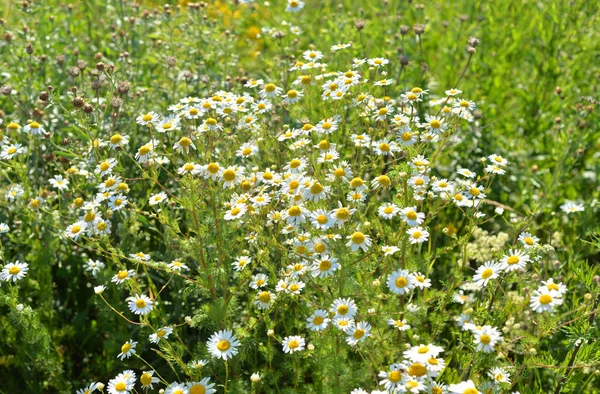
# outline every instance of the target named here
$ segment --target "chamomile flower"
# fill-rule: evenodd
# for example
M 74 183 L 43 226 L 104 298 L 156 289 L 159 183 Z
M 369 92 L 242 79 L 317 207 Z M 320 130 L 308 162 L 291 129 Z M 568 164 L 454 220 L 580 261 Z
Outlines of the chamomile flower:
M 282 346 L 284 353 L 288 353 L 290 354 L 304 350 L 305 346 L 305 339 L 300 336 L 289 336 L 285 337 L 282 343 Z
M 474 337 L 473 343 L 476 345 L 476 351 L 482 351 L 486 353 L 489 353 L 495 350 L 495 345 L 503 340 L 501 334 L 496 328 L 486 325 L 480 328 L 476 327 L 473 331 Z
M 357 312 L 357 307 L 355 303 L 352 299 L 348 298 L 339 298 L 334 300 L 332 305 L 329 311 L 335 313 L 335 317 L 351 318 L 354 317 Z
M 126 358 L 128 358 L 132 355 L 136 353 L 135 349 L 137 344 L 138 343 L 131 340 L 128 340 L 126 343 L 121 346 L 121 351 L 117 357 L 118 358 L 122 361 Z
M 333 322 L 333 326 L 345 333 L 347 332 L 354 327 L 355 323 L 354 319 L 350 317 L 334 317 Z
M 530 257 L 525 253 L 519 250 L 515 250 L 511 249 L 508 254 L 503 256 L 501 260 L 502 265 L 502 269 L 508 272 L 519 270 L 524 270 L 527 264 L 530 260 Z
M 76 394 L 90 394 L 94 392 L 94 391 L 98 389 L 98 383 L 96 382 L 92 382 L 94 383 L 91 383 L 87 386 L 81 389 L 77 390 Z
M 189 162 L 178 168 L 177 172 L 179 175 L 194 174 L 198 174 L 200 171 L 200 165 L 190 162 Z
M 188 155 L 190 148 L 196 151 L 196 147 L 194 144 L 192 139 L 186 136 L 182 137 L 173 145 L 173 149 L 178 152 L 184 152 Z
M 169 335 L 172 333 L 173 329 L 172 327 L 166 326 L 159 329 L 159 330 L 154 333 L 149 335 L 149 340 L 151 343 L 158 344 L 161 339 L 168 339 Z
M 303 174 L 308 164 L 307 159 L 303 157 L 300 158 L 296 158 L 291 160 L 284 168 L 285 171 L 288 171 L 293 174 Z
M 408 234 L 410 243 L 415 244 L 427 242 L 429 235 L 428 231 L 420 227 L 415 227 L 408 229 L 406 233 Z
M 384 256 L 390 256 L 396 253 L 400 250 L 398 247 L 394 246 L 389 246 L 385 245 L 381 247 L 381 249 L 384 254 Z
M 14 263 L 10 263 L 6 264 L 0 273 L 0 279 L 6 282 L 12 281 L 13 283 L 24 278 L 29 270 L 27 263 L 20 263 L 18 259 Z
M 377 376 L 381 379 L 378 385 L 382 385 L 389 393 L 395 392 L 399 392 L 403 389 L 403 385 L 407 378 L 403 374 L 401 364 L 392 364 L 387 371 L 380 371 Z
M 307 320 L 308 324 L 308 328 L 312 331 L 321 331 L 327 328 L 328 325 L 331 320 L 329 319 L 327 311 L 323 310 L 315 310 L 311 316 Z
M 167 386 L 164 392 L 164 394 L 190 394 L 188 387 L 184 384 L 182 383 L 174 382 Z
M 349 345 L 353 346 L 360 342 L 364 341 L 370 336 L 371 326 L 368 322 L 363 321 L 355 324 L 347 333 L 346 341 Z
M 63 191 L 68 190 L 69 180 L 64 178 L 61 175 L 57 175 L 53 178 L 49 179 L 49 183 L 55 188 L 61 191 Z
M 494 368 L 488 372 L 488 376 L 493 379 L 495 384 L 502 383 L 511 383 L 510 376 L 510 375 L 505 369 L 496 367 Z
M 422 274 L 419 272 L 415 272 L 414 274 L 413 272 L 414 283 L 415 287 L 418 287 L 419 289 L 423 289 L 431 287 L 431 279 L 427 278 Z
M 79 237 L 85 234 L 86 224 L 86 223 L 82 221 L 79 221 L 75 223 L 68 226 L 64 233 L 64 235 L 75 240 L 75 241 L 79 239 Z
M 453 384 L 449 385 L 448 390 L 449 394 L 482 394 L 476 387 L 473 381 L 471 379 L 467 381 L 456 384 Z
M 0 158 L 4 160 L 8 160 L 11 159 L 17 155 L 24 153 L 24 149 L 21 144 L 16 143 L 18 144 L 14 144 L 6 145 L 2 147 L 2 151 L 0 153 Z
M 254 289 L 258 289 L 263 287 L 267 285 L 268 283 L 268 277 L 264 274 L 257 274 L 255 275 L 254 275 L 250 284 L 250 287 Z
M 411 327 L 408 323 L 407 325 L 406 319 L 397 319 L 399 320 L 391 319 L 387 319 L 387 324 L 399 330 L 400 331 L 406 331 L 410 329 Z
M 346 244 L 346 246 L 350 247 L 353 251 L 357 251 L 359 248 L 366 252 L 370 247 L 372 243 L 370 236 L 365 234 L 360 231 L 356 231 L 350 235 L 345 238 L 349 240 Z
M 190 394 L 213 394 L 218 391 L 214 388 L 215 384 L 210 382 L 210 378 L 207 377 L 199 381 L 187 383 L 187 387 Z
M 283 89 L 279 87 L 272 83 L 268 83 L 263 86 L 259 93 L 262 98 L 271 97 L 275 97 L 280 96 L 283 91 Z
M 546 281 L 542 281 L 542 286 L 538 287 L 538 291 L 542 292 L 546 290 L 547 291 L 552 291 L 552 290 L 557 292 L 562 296 L 567 293 L 567 288 L 564 284 L 559 282 L 557 284 L 551 277 L 550 279 Z
M 371 182 L 373 189 L 377 189 L 381 188 L 386 189 L 390 187 L 391 183 L 391 179 L 386 175 L 380 175 L 376 177 L 371 181 Z
M 251 258 L 248 256 L 244 255 L 236 258 L 232 264 L 233 268 L 238 272 L 242 271 L 247 265 L 251 263 Z
M 160 192 L 156 194 L 152 194 L 149 199 L 149 205 L 154 205 L 159 204 L 163 202 L 168 200 L 168 197 L 166 193 L 164 192 Z
M 143 387 L 141 388 L 153 390 L 153 385 L 159 383 L 159 380 L 160 381 L 158 377 L 154 377 L 154 372 L 155 371 L 152 370 L 148 371 L 143 371 L 140 377 L 140 382 L 142 386 Z
M 548 290 L 545 286 L 539 289 L 534 291 L 531 297 L 530 302 L 530 306 L 535 312 L 539 313 L 548 312 L 552 312 L 556 306 L 561 305 L 563 301 L 559 292 L 555 290 Z
M 480 287 L 486 287 L 489 281 L 497 278 L 503 272 L 502 264 L 491 261 L 486 261 L 482 266 L 478 267 L 476 273 L 473 278 L 473 282 L 477 283 Z
M 108 390 L 107 388 L 109 394 L 129 394 L 134 388 L 135 383 L 135 379 L 131 379 L 130 377 L 125 375 L 122 373 L 110 380 L 109 379 L 108 386 Z
M 564 212 L 568 214 L 572 213 L 581 212 L 585 210 L 584 205 L 573 201 L 567 200 L 560 207 L 560 209 Z
M 148 297 L 144 295 L 139 294 L 134 296 L 127 298 L 129 308 L 131 312 L 137 315 L 145 315 L 151 312 L 153 308 L 154 302 Z
M 129 136 L 120 134 L 119 133 L 115 133 L 110 137 L 109 141 L 109 145 L 110 149 L 114 149 L 123 148 L 129 143 Z
M 443 352 L 443 348 L 439 346 L 431 344 L 421 344 L 417 346 L 414 346 L 407 350 L 403 353 L 404 357 L 414 362 L 418 362 L 425 363 L 428 359 L 432 357 L 436 357 Z
M 345 207 L 338 201 L 338 208 L 334 209 L 330 212 L 330 216 L 334 220 L 334 224 L 338 226 L 338 227 L 342 227 L 351 217 L 357 210 L 354 208 L 349 208 Z
M 241 218 L 246 213 L 247 209 L 247 205 L 243 203 L 239 203 L 241 204 L 236 204 L 230 207 L 230 208 L 226 213 L 223 218 L 228 221 L 233 220 L 235 220 Z
M 313 277 L 325 278 L 331 276 L 333 276 L 335 271 L 341 266 L 337 263 L 338 259 L 331 257 L 327 255 L 323 255 L 312 265 L 311 269 Z
M 156 140 L 152 140 L 149 142 L 139 147 L 135 157 L 139 163 L 144 163 L 148 161 L 153 160 L 157 155 L 155 151 L 155 147 L 156 147 L 158 143 Z
M 255 305 L 256 305 L 258 309 L 269 309 L 274 301 L 275 299 L 275 295 L 268 291 L 264 291 L 264 290 L 257 293 L 256 298 Z
M 156 113 L 151 111 L 145 114 L 141 114 L 136 118 L 136 122 L 141 125 L 151 126 L 153 123 L 159 121 L 160 117 Z
M 425 214 L 422 212 L 418 212 L 416 205 L 411 207 L 407 207 L 402 209 L 401 214 L 401 219 L 410 226 L 412 227 L 421 225 L 425 219 Z
M 240 343 L 230 330 L 220 330 L 212 335 L 209 339 L 207 343 L 208 350 L 212 357 L 218 358 L 222 359 L 226 361 L 231 358 L 238 353 L 238 348 L 240 345 Z
M 415 281 L 413 275 L 407 270 L 400 269 L 395 271 L 388 275 L 387 284 L 388 288 L 395 294 L 406 294 L 415 287 Z

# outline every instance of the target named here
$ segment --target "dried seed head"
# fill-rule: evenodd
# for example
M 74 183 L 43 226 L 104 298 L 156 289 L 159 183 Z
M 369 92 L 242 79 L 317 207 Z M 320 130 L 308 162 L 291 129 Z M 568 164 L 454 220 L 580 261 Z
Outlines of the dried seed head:
M 120 95 L 124 95 L 127 94 L 130 89 L 130 85 L 128 81 L 120 81 L 117 86 L 117 90 Z
M 100 72 L 104 71 L 105 67 L 105 64 L 101 62 L 98 62 L 96 65 L 96 70 L 100 71 Z
M 408 57 L 403 55 L 404 56 L 400 56 L 400 64 L 403 66 L 407 66 L 409 63 L 409 59 Z
M 84 106 L 85 105 L 85 101 L 83 97 L 79 96 L 77 97 L 75 97 L 72 101 L 72 105 L 76 108 L 80 108 Z
M 471 46 L 476 48 L 476 47 L 480 45 L 480 41 L 479 39 L 474 37 L 470 37 L 468 40 L 468 44 Z
M 172 68 L 173 66 L 174 68 L 177 62 L 176 58 L 173 56 L 167 56 L 166 60 L 168 67 Z
M 57 55 L 56 58 L 56 62 L 58 65 L 62 65 L 64 63 L 65 59 L 65 55 Z
M 28 54 L 31 55 L 34 51 L 33 45 L 31 43 L 27 43 L 25 49 Z
M 410 29 L 410 27 L 405 25 L 401 25 L 400 28 L 400 33 L 403 35 L 405 35 L 409 33 Z
M 0 94 L 7 96 L 9 96 L 12 92 L 12 86 L 9 84 L 0 87 Z
M 80 75 L 80 71 L 81 71 L 78 67 L 74 66 L 72 68 L 71 66 L 68 70 L 69 75 L 73 76 L 71 77 L 76 77 Z
M 476 51 L 475 47 L 470 46 L 467 48 L 467 52 L 471 55 L 473 55 Z
M 358 31 L 360 31 L 365 28 L 366 23 L 367 22 L 363 19 L 355 19 L 354 23 L 355 27 Z
M 46 102 L 47 101 L 49 97 L 49 93 L 46 91 L 42 91 L 39 95 L 39 99 L 42 101 Z
M 413 26 L 413 30 L 417 35 L 421 35 L 423 34 L 425 30 L 425 26 L 421 24 L 416 24 Z
M 85 104 L 83 108 L 83 111 L 88 114 L 93 112 L 94 111 L 94 107 L 91 104 L 87 103 L 89 104 Z

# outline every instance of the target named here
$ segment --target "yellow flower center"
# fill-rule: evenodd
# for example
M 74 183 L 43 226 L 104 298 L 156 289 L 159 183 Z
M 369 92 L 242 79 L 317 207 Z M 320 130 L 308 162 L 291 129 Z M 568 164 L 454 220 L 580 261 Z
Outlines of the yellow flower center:
M 228 350 L 230 347 L 230 343 L 228 340 L 222 339 L 217 344 L 217 349 L 223 352 Z
M 125 354 L 131 350 L 132 346 L 130 343 L 126 343 L 122 345 L 121 349 L 121 353 Z
M 389 177 L 385 175 L 380 175 L 382 176 L 378 176 L 377 179 L 378 183 L 383 187 L 388 187 L 391 183 L 391 181 Z
M 300 216 L 302 212 L 301 208 L 298 206 L 293 206 L 288 209 L 288 215 L 293 217 Z
M 353 338 L 357 340 L 361 339 L 365 335 L 365 331 L 364 330 L 359 328 L 360 329 L 356 329 L 353 334 Z
M 425 354 L 429 352 L 429 350 L 428 346 L 424 345 L 424 346 L 419 347 L 417 351 L 420 354 Z
M 316 195 L 320 193 L 324 190 L 323 186 L 319 183 L 316 183 L 312 185 L 310 189 L 311 194 L 312 194 Z
M 383 143 L 379 144 L 379 149 L 384 152 L 389 152 L 391 149 L 390 145 L 386 143 Z
M 435 119 L 431 121 L 430 122 L 430 126 L 435 129 L 440 128 L 441 126 L 441 122 L 439 120 Z
M 150 114 L 144 114 L 142 118 L 144 122 L 148 122 L 152 120 L 153 118 L 154 117 Z
M 417 95 L 413 93 L 408 93 L 410 94 L 406 94 L 408 95 L 406 96 L 408 100 L 412 101 L 417 100 L 418 96 Z
M 534 240 L 530 237 L 528 237 L 524 238 L 524 240 L 525 244 L 529 245 L 533 245 L 534 244 Z
M 408 282 L 406 278 L 402 276 L 399 276 L 395 281 L 395 285 L 400 288 L 401 288 L 405 287 L 408 283 Z
M 230 212 L 231 215 L 234 216 L 235 216 L 241 212 L 241 209 L 238 207 L 234 207 Z
M 336 210 L 336 218 L 340 220 L 346 220 L 350 217 L 350 213 L 348 209 L 346 208 L 340 208 Z
M 7 150 L 8 154 L 14 154 L 17 150 L 17 148 L 15 147 L 11 147 Z
M 319 243 L 315 245 L 315 251 L 318 253 L 323 253 L 326 249 L 326 245 L 322 243 Z
M 327 260 L 322 260 L 319 265 L 319 269 L 322 271 L 326 271 L 330 269 L 332 266 L 332 265 L 331 261 Z
M 206 393 L 206 389 L 203 385 L 199 384 L 195 384 L 197 385 L 193 385 L 189 390 L 189 393 L 192 394 L 204 394 Z
M 365 242 L 366 237 L 365 236 L 362 232 L 355 232 L 351 235 L 351 239 L 352 243 L 357 244 L 361 244 L 364 242 Z
M 108 227 L 106 222 L 103 221 L 98 223 L 97 228 L 100 231 L 105 231 L 107 228 Z
M 18 266 L 14 266 L 9 269 L 9 274 L 14 275 L 20 274 L 21 270 Z
M 289 90 L 287 93 L 288 98 L 292 98 L 292 99 L 297 97 L 298 96 L 298 92 L 295 90 Z
M 393 383 L 398 383 L 402 378 L 402 376 L 400 372 L 398 371 L 392 371 L 388 373 L 388 380 Z
M 326 123 L 323 123 L 322 128 L 326 130 L 330 129 L 334 126 L 330 123 L 328 122 L 324 122 Z
M 414 231 L 416 232 L 413 232 L 412 236 L 414 239 L 418 239 L 422 237 L 422 232 L 418 231 Z
M 313 324 L 315 325 L 319 325 L 323 323 L 324 321 L 324 317 L 320 316 L 315 316 L 313 320 Z
M 242 154 L 244 156 L 248 156 L 252 153 L 252 149 L 248 147 L 247 147 L 243 149 Z
M 115 390 L 120 391 L 125 391 L 127 387 L 126 383 L 122 382 L 119 382 L 115 384 Z
M 491 340 L 491 337 L 487 334 L 482 334 L 480 337 L 480 342 L 486 345 L 490 344 Z
M 15 130 L 19 129 L 20 126 L 16 123 L 12 122 L 7 125 L 7 128 L 11 130 Z
M 300 344 L 299 343 L 296 339 L 291 339 L 293 340 L 289 341 L 288 346 L 290 349 L 294 349 L 298 348 Z
M 84 215 L 84 221 L 88 222 L 92 222 L 96 218 L 96 214 L 94 212 L 90 211 Z
M 142 155 L 146 155 L 150 152 L 152 148 L 148 145 L 145 145 L 139 148 L 139 154 Z
M 300 167 L 302 163 L 301 161 L 297 159 L 293 159 L 290 163 L 290 168 L 294 168 L 293 169 Z
M 418 382 L 414 381 L 410 381 L 406 383 L 405 386 L 408 389 L 412 389 L 418 386 L 419 384 Z
M 259 300 L 264 303 L 266 303 L 270 301 L 271 297 L 269 293 L 270 292 L 264 291 L 259 294 Z
M 186 137 L 182 137 L 179 141 L 179 145 L 183 147 L 188 147 L 192 145 L 192 141 L 190 138 Z
M 414 211 L 410 211 L 406 213 L 406 217 L 410 220 L 416 220 L 418 217 L 417 213 Z
M 139 299 L 135 301 L 135 304 L 137 308 L 142 309 L 146 307 L 146 301 L 143 299 Z
M 311 83 L 311 77 L 307 75 L 303 75 L 300 80 L 303 85 L 307 85 Z
M 481 277 L 484 279 L 486 279 L 492 276 L 493 274 L 493 270 L 491 268 L 487 268 L 481 273 Z
M 349 311 L 349 307 L 346 305 L 339 305 L 337 308 L 337 313 L 340 315 L 344 315 L 348 313 Z
M 384 213 L 389 214 L 393 213 L 394 209 L 394 208 L 389 206 L 384 208 Z
M 474 388 L 468 388 L 462 392 L 464 393 L 462 394 L 478 394 L 478 390 Z
M 274 84 L 270 83 L 265 86 L 265 91 L 270 93 L 274 91 L 275 91 L 276 87 Z
M 350 184 L 352 188 L 357 188 L 363 186 L 364 183 L 362 179 L 360 178 L 353 178 L 350 183 Z
M 539 302 L 544 305 L 550 304 L 552 302 L 552 298 L 551 296 L 547 294 L 544 294 L 539 297 Z
M 296 283 L 294 283 L 290 285 L 289 288 L 290 291 L 295 292 L 299 290 L 300 288 L 300 286 Z
M 216 174 L 219 170 L 220 168 L 218 164 L 216 163 L 210 163 L 209 165 L 208 163 L 207 170 L 212 174 Z
M 559 286 L 555 283 L 548 283 L 547 285 L 547 289 L 550 290 L 556 290 L 556 291 L 560 290 Z
M 217 125 L 217 120 L 213 118 L 207 118 L 205 122 L 208 125 L 213 126 Z
M 514 255 L 511 255 L 507 260 L 507 264 L 512 265 L 519 263 L 520 260 L 518 256 Z
M 224 171 L 222 176 L 224 180 L 229 182 L 233 181 L 236 177 L 236 175 L 235 171 L 231 169 L 228 169 Z
M 141 375 L 140 380 L 142 384 L 142 385 L 147 386 L 151 384 L 152 382 L 152 376 L 150 373 L 146 372 L 145 372 Z
M 428 361 L 429 364 L 432 365 L 439 365 L 439 363 L 438 359 L 437 359 L 433 357 L 431 357 Z
M 80 232 L 81 230 L 81 226 L 78 225 L 74 225 L 71 229 L 71 233 L 74 234 L 76 234 Z

